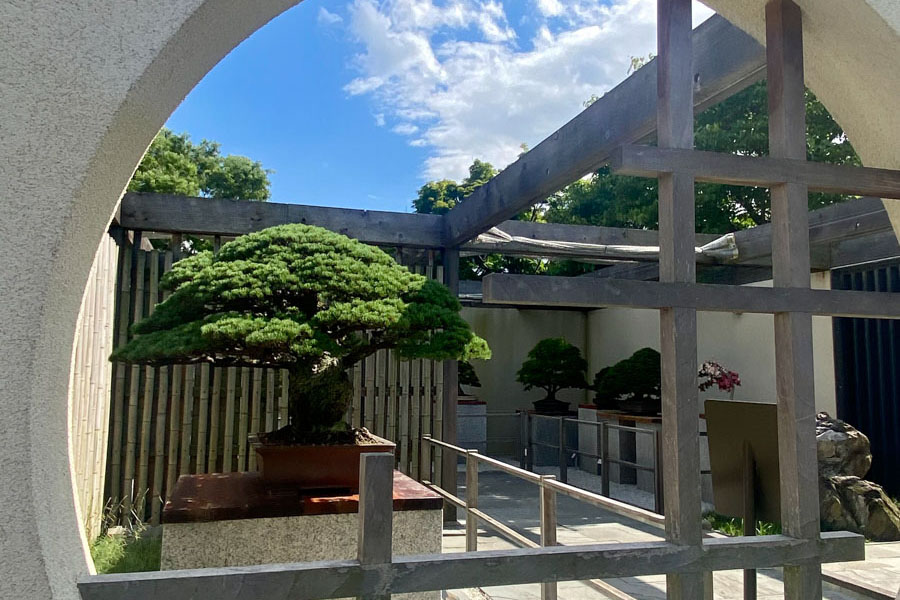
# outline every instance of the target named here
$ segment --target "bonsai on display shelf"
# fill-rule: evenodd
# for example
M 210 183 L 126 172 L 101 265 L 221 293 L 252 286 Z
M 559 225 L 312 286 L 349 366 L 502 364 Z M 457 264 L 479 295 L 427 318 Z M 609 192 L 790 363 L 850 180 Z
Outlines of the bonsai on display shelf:
M 644 348 L 637 351 L 630 357 L 612 366 L 601 369 L 595 376 L 592 388 L 596 393 L 595 404 L 602 409 L 614 408 L 628 412 L 642 414 L 655 414 L 661 412 L 661 358 L 659 352 L 651 348 Z M 705 361 L 697 374 L 700 379 L 698 390 L 704 391 L 715 385 L 721 390 L 729 393 L 733 399 L 735 386 L 742 385 L 738 373 L 728 370 L 715 361 Z
M 481 383 L 473 367 L 469 361 L 463 360 L 465 361 L 458 361 L 458 396 L 471 396 L 474 394 L 468 394 L 463 390 L 462 386 L 477 388 L 481 388 Z
M 111 360 L 152 364 L 208 362 L 217 365 L 282 367 L 289 371 L 288 425 L 261 437 L 262 444 L 363 444 L 370 435 L 364 430 L 352 430 L 343 420 L 353 392 L 345 370 L 379 349 L 396 349 L 402 358 L 445 360 L 490 357 L 486 342 L 475 335 L 459 314 L 460 304 L 444 285 L 411 272 L 381 250 L 322 228 L 300 224 L 275 226 L 239 238 L 222 246 L 217 255 L 205 251 L 176 263 L 162 281 L 163 288 L 174 291 L 152 314 L 133 327 L 134 339 L 112 353 Z
M 555 415 L 569 414 L 569 403 L 558 400 L 555 396 L 560 390 L 570 388 L 587 388 L 585 376 L 587 364 L 579 349 L 562 338 L 549 338 L 539 341 L 529 353 L 517 374 L 516 380 L 524 385 L 526 391 L 535 388 L 540 388 L 546 391 L 546 397 L 534 403 L 535 410 L 540 414 Z
M 596 393 L 595 402 L 601 408 L 613 407 L 628 412 L 642 414 L 655 414 L 661 411 L 661 376 L 660 353 L 649 347 L 638 350 L 630 357 L 602 370 L 595 376 L 593 388 Z

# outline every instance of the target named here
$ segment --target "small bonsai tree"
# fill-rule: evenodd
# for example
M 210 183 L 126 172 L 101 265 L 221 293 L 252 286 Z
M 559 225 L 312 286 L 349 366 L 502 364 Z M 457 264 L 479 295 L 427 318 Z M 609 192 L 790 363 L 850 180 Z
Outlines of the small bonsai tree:
M 462 388 L 463 385 L 473 387 L 480 388 L 481 384 L 476 372 L 469 361 L 458 361 L 458 395 L 466 395 Z
M 636 351 L 632 356 L 598 372 L 594 380 L 593 388 L 596 393 L 595 402 L 599 407 L 608 407 L 611 402 L 620 408 L 634 412 L 659 412 L 661 405 L 661 364 L 659 352 L 649 347 Z
M 534 402 L 535 410 L 543 414 L 567 414 L 569 403 L 558 400 L 555 395 L 561 390 L 568 388 L 587 388 L 585 376 L 587 364 L 579 349 L 562 338 L 548 338 L 539 341 L 529 353 L 517 374 L 516 380 L 524 385 L 526 391 L 535 388 L 544 389 L 547 394 L 544 399 Z
M 241 237 L 222 246 L 218 254 L 203 252 L 178 262 L 162 281 L 163 288 L 174 291 L 150 316 L 133 326 L 134 339 L 113 353 L 111 359 L 142 363 L 205 362 L 221 365 L 277 366 L 289 369 L 289 424 L 267 438 L 282 443 L 349 443 L 356 437 L 342 420 L 353 393 L 345 369 L 379 349 L 396 348 L 402 357 L 442 360 L 490 357 L 486 342 L 474 335 L 459 313 L 461 306 L 445 286 L 409 271 L 383 251 L 319 227 L 295 224 L 278 226 Z
M 730 393 L 730 399 L 733 399 L 735 388 L 741 385 L 741 381 L 738 373 L 727 369 L 717 362 L 711 360 L 703 363 L 700 368 L 698 375 L 701 380 L 698 387 L 699 391 L 704 391 L 715 385 L 720 390 Z

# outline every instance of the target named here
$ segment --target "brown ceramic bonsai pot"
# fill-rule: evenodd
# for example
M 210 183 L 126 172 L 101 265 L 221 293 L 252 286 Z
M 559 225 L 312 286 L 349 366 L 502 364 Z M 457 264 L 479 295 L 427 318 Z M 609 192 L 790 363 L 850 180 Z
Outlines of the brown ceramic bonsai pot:
M 361 454 L 376 452 L 394 453 L 396 445 L 388 440 L 372 435 L 376 443 L 362 444 L 328 445 L 291 445 L 259 443 L 256 448 L 258 468 L 265 483 L 271 486 L 292 487 L 296 489 L 340 489 L 355 493 L 359 491 L 359 467 Z

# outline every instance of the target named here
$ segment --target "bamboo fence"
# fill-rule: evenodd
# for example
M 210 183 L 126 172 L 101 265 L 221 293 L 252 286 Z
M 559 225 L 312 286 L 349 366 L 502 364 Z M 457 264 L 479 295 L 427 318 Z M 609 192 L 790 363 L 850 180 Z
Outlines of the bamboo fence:
M 140 367 L 115 364 L 111 388 L 105 391 L 110 400 L 108 475 L 102 504 L 118 508 L 121 521 L 138 520 L 159 524 L 163 503 L 180 475 L 255 470 L 257 457 L 248 443 L 249 434 L 277 429 L 287 423 L 288 376 L 286 370 L 270 368 L 214 367 L 207 365 L 173 365 L 162 367 Z M 391 351 L 381 350 L 351 369 L 350 378 L 354 385 L 353 401 L 346 416 L 354 427 L 362 426 L 397 443 L 397 468 L 414 477 L 432 479 L 439 477 L 440 464 L 421 443 L 421 435 L 431 433 L 440 438 L 443 395 L 443 371 L 441 362 L 423 360 L 401 361 Z M 127 342 L 130 325 L 149 313 L 163 298 L 158 281 L 178 257 L 168 252 L 139 250 L 132 247 L 123 249 L 118 279 L 118 311 L 108 322 L 116 324 L 115 344 Z M 442 270 L 433 253 L 406 254 L 405 258 L 420 261 L 409 268 L 432 278 L 442 279 Z M 105 363 L 110 350 L 106 348 L 100 356 Z

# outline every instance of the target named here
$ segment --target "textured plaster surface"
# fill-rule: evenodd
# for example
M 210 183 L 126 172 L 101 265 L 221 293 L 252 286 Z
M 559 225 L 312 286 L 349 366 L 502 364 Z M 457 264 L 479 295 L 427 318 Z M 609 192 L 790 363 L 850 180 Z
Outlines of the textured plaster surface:
M 357 553 L 358 513 L 232 520 L 211 522 L 163 524 L 161 566 L 163 570 L 333 560 L 354 559 Z M 394 511 L 393 522 L 392 550 L 395 555 L 436 554 L 441 553 L 443 517 L 441 510 Z M 397 599 L 426 600 L 440 598 L 440 591 L 397 595 Z
M 240 41 L 298 0 L 176 0 L 40 2 L 36 0 L 16 0 L 0 3 L 0 295 L 3 299 L 0 326 L 0 475 L 5 483 L 0 489 L 0 598 L 77 598 L 75 580 L 90 570 L 75 508 L 70 474 L 66 392 L 77 313 L 92 257 L 122 190 L 155 132 L 199 79 Z M 896 111 L 900 90 L 900 11 L 895 0 L 799 0 L 804 11 L 808 83 L 839 120 L 868 166 L 900 167 L 900 112 Z M 763 28 L 763 0 L 708 0 L 709 5 L 761 40 Z

